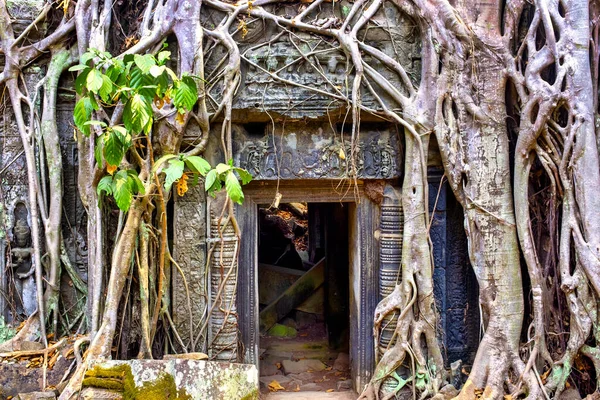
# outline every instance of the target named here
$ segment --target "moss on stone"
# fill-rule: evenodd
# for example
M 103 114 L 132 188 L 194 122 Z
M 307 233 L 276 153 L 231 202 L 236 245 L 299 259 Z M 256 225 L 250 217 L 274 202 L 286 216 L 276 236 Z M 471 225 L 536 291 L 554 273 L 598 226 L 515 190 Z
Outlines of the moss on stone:
M 108 368 L 103 367 L 97 363 L 93 368 L 86 371 L 85 376 L 82 383 L 82 387 L 94 387 L 117 391 L 123 394 L 124 400 L 132 400 L 136 398 L 135 396 L 136 390 L 133 375 L 130 366 L 125 364 L 118 365 Z
M 156 380 L 151 382 L 145 382 L 141 387 L 137 389 L 135 398 L 141 400 L 151 400 L 174 399 L 192 400 L 192 397 L 183 389 L 177 389 L 173 375 L 163 372 L 161 372 Z
M 174 399 L 190 400 L 193 398 L 183 389 L 177 389 L 175 381 L 173 376 L 162 371 L 155 380 L 148 382 L 144 382 L 141 387 L 136 387 L 130 365 L 125 364 L 121 364 L 108 368 L 103 367 L 100 365 L 96 365 L 91 369 L 86 372 L 82 385 L 84 387 L 91 387 L 112 390 L 122 394 L 124 400 L 151 400 Z
M 297 333 L 296 329 L 280 324 L 275 324 L 268 332 L 269 335 L 277 337 L 296 337 Z

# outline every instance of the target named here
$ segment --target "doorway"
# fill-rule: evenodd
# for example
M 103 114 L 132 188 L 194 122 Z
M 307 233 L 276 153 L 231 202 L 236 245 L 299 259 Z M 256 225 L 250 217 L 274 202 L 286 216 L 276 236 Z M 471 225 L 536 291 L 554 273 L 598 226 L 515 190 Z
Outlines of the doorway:
M 294 391 L 350 391 L 352 387 L 349 350 L 350 326 L 350 283 L 348 213 L 349 204 L 339 203 L 285 203 L 276 208 L 265 205 L 258 205 L 258 267 L 260 347 L 260 379 L 262 392 L 279 390 Z
M 259 240 L 259 210 L 263 204 L 270 204 L 276 196 L 288 203 L 297 202 L 305 202 L 309 204 L 333 203 L 338 204 L 342 203 L 347 215 L 347 233 L 343 243 L 350 243 L 347 253 L 348 260 L 346 268 L 349 284 L 348 288 L 349 308 L 349 360 L 352 387 L 355 392 L 360 392 L 369 381 L 375 365 L 375 359 L 373 339 L 373 315 L 378 299 L 379 250 L 375 235 L 379 225 L 380 209 L 365 193 L 364 182 L 360 181 L 355 185 L 357 192 L 352 196 L 346 196 L 344 192 L 339 192 L 339 181 L 319 180 L 307 180 L 273 181 L 264 180 L 252 182 L 244 188 L 245 202 L 235 208 L 243 238 L 240 243 L 237 294 L 237 317 L 240 334 L 242 361 L 256 365 L 260 371 L 263 362 L 260 358 L 263 344 L 260 334 L 259 264 L 258 260 Z

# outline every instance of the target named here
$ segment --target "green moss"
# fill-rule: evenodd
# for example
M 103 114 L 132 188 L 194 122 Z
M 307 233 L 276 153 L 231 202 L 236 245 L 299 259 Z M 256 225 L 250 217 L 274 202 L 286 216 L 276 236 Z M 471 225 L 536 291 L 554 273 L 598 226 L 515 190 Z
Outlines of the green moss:
M 296 337 L 297 333 L 296 329 L 280 324 L 275 324 L 268 332 L 269 335 L 277 337 Z
M 100 388 L 117 391 L 124 394 L 123 395 L 124 400 L 132 400 L 136 398 L 135 396 L 136 390 L 133 375 L 130 366 L 125 364 L 117 365 L 109 368 L 105 368 L 100 365 L 96 365 L 87 371 L 82 383 L 82 387 L 91 387 Z
M 185 390 L 181 389 L 178 390 L 173 376 L 167 373 L 163 372 L 159 374 L 158 378 L 150 382 L 145 382 L 140 388 L 136 387 L 130 365 L 122 364 L 109 368 L 105 368 L 98 365 L 86 372 L 82 385 L 84 387 L 90 387 L 106 389 L 116 391 L 123 394 L 123 400 L 152 400 L 173 399 L 192 400 L 191 396 L 187 394 Z
M 136 395 L 135 399 L 146 400 L 178 399 L 189 400 L 193 398 L 183 389 L 177 389 L 173 376 L 165 372 L 161 372 L 156 380 L 152 382 L 145 382 L 142 387 L 137 389 Z
M 259 393 L 258 389 L 254 389 L 252 392 L 242 397 L 240 400 L 255 400 L 259 399 Z

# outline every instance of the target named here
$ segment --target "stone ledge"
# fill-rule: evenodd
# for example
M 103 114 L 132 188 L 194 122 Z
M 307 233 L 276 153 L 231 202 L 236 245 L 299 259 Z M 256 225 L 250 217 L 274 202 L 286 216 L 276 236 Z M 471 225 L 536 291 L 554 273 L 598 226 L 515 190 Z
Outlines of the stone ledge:
M 126 365 L 130 368 L 136 390 L 143 390 L 166 375 L 173 378 L 177 392 L 185 392 L 186 398 L 195 399 L 228 399 L 253 400 L 259 398 L 259 387 L 258 372 L 255 366 L 250 364 L 243 364 L 179 359 L 170 360 L 134 360 L 124 361 L 118 360 L 99 363 L 94 366 L 105 370 Z

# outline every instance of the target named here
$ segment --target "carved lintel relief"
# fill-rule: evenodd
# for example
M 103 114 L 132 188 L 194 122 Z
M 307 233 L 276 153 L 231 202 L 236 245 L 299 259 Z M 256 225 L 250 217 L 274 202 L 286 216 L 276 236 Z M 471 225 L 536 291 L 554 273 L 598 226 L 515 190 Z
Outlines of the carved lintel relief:
M 290 124 L 276 127 L 275 131 L 268 125 L 262 137 L 251 136 L 241 129 L 236 130 L 234 151 L 236 164 L 246 169 L 253 175 L 255 180 L 298 179 L 339 179 L 356 177 L 360 179 L 392 179 L 400 176 L 401 168 L 400 136 L 395 127 L 387 125 L 366 128 L 360 132 L 360 137 L 353 147 L 349 135 L 332 132 L 329 125 Z

